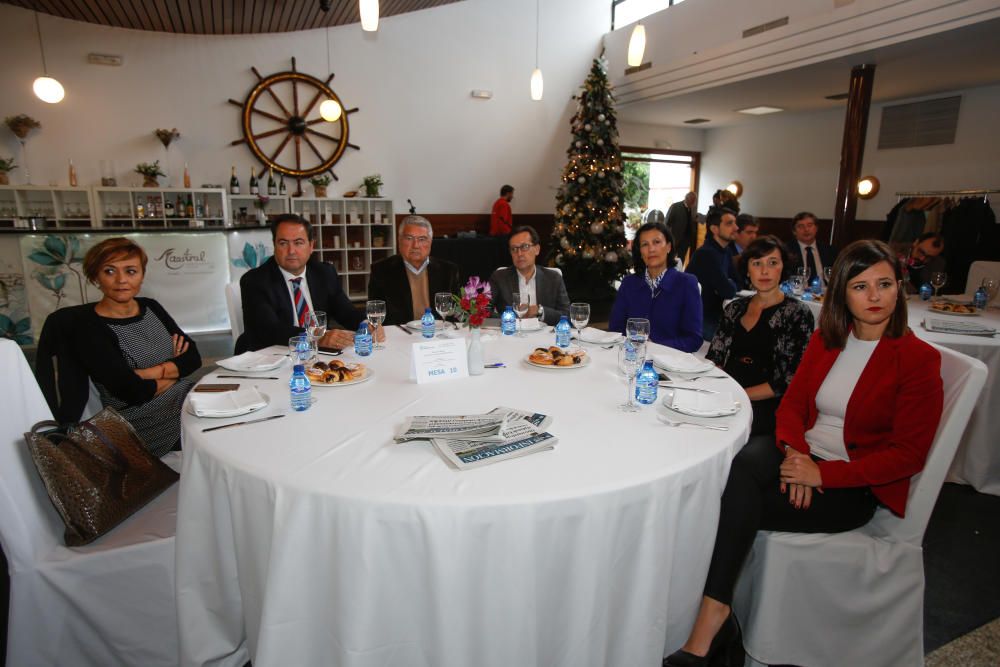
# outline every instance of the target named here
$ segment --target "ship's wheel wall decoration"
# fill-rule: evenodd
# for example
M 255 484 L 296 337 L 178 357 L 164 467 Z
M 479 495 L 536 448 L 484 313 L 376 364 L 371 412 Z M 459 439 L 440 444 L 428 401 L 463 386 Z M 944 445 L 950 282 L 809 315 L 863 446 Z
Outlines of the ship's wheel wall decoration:
M 345 109 L 338 95 L 328 86 L 335 76 L 331 72 L 325 81 L 297 71 L 294 56 L 291 60 L 291 70 L 264 77 L 255 67 L 250 68 L 258 81 L 242 103 L 230 98 L 228 102 L 242 109 L 241 123 L 243 137 L 230 143 L 234 146 L 245 143 L 263 165 L 295 179 L 298 184 L 296 195 L 302 195 L 301 181 L 327 171 L 335 181 L 339 179 L 332 169 L 348 148 L 361 150 L 349 141 L 349 115 L 357 112 L 358 108 Z M 319 116 L 319 103 L 329 98 L 340 104 L 343 112 L 338 120 L 331 123 Z

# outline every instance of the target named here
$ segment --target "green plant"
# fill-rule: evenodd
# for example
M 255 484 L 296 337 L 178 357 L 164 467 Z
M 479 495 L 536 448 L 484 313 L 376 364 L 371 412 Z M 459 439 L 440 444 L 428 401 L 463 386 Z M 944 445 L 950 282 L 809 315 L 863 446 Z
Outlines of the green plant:
M 169 148 L 170 143 L 179 138 L 180 134 L 176 128 L 166 129 L 159 128 L 153 131 L 154 133 L 164 146 L 165 148 Z
M 14 158 L 0 158 L 0 172 L 9 172 L 17 168 Z
M 314 176 L 308 180 L 313 186 L 324 187 L 328 186 L 332 180 L 330 176 L 326 174 L 322 174 L 320 175 Z
M 154 179 L 158 177 L 166 175 L 160 168 L 158 159 L 152 163 L 139 163 L 135 168 L 135 172 L 144 176 L 145 177 Z
M 379 194 L 379 190 L 384 184 L 381 175 L 377 174 L 375 174 L 364 177 L 362 184 L 368 197 L 377 197 Z

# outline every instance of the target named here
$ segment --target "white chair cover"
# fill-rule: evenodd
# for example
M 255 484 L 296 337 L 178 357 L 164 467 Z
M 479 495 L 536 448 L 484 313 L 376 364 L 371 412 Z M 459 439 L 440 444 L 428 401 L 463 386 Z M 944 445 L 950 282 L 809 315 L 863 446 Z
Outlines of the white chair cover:
M 749 664 L 791 664 L 815 667 L 855 665 L 895 667 L 923 665 L 923 613 L 924 579 L 921 541 L 950 462 L 987 376 L 987 369 L 981 361 L 935 345 L 941 354 L 944 406 L 941 421 L 923 472 L 912 480 L 905 516 L 902 520 L 881 507 L 867 526 L 841 534 L 803 534 L 760 531 L 736 588 L 734 608 L 742 625 Z
M 228 283 L 225 287 L 225 295 L 232 334 L 234 341 L 243 333 L 244 329 L 240 282 L 236 282 Z
M 1000 262 L 990 261 L 976 261 L 971 264 L 966 283 L 965 294 L 973 294 L 980 286 L 984 278 L 989 277 L 1000 280 Z M 994 304 L 1000 303 L 1000 290 L 990 302 Z
M 8 560 L 10 583 L 7 664 L 13 666 L 41 666 L 176 665 L 178 661 L 177 625 L 174 586 L 174 542 L 177 484 L 107 535 L 87 547 L 69 548 L 62 546 L 63 524 L 52 506 L 22 437 L 37 422 L 53 418 L 20 348 L 12 341 L 0 339 L 0 367 L 5 371 L 0 403 L 0 540 Z M 180 458 L 163 459 L 176 470 L 180 469 Z

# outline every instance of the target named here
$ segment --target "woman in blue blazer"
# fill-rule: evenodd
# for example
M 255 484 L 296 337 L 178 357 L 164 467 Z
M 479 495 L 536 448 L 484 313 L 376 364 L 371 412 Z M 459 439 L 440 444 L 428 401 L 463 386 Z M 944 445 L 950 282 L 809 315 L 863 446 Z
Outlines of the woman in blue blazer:
M 623 279 L 613 306 L 609 324 L 609 330 L 624 333 L 628 318 L 645 318 L 650 320 L 650 341 L 687 352 L 695 352 L 702 345 L 702 308 L 697 279 L 693 276 L 676 270 L 672 235 L 663 223 L 650 222 L 640 226 L 633 243 L 634 272 Z

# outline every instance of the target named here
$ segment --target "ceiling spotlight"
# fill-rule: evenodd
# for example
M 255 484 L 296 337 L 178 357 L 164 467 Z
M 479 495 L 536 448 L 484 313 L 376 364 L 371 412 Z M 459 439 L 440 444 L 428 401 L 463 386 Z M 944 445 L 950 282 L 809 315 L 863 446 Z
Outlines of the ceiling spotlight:
M 359 0 L 359 9 L 362 27 L 363 31 L 372 32 L 377 31 L 379 18 L 379 4 L 378 0 Z
M 748 108 L 735 110 L 739 113 L 754 115 L 764 115 L 783 111 L 785 109 L 769 106 L 757 106 Z
M 866 176 L 858 181 L 856 190 L 859 198 L 867 200 L 873 198 L 878 194 L 880 187 L 879 180 L 874 176 Z

